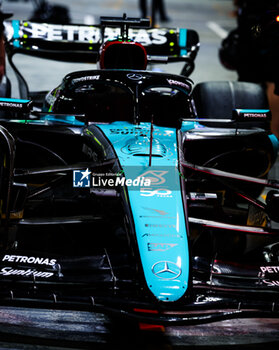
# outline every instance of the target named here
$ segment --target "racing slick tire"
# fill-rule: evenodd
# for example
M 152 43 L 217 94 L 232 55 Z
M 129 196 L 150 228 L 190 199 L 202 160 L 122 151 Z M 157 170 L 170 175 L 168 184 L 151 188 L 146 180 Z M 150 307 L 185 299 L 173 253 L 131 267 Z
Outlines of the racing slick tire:
M 210 82 L 204 82 L 197 84 L 193 90 L 193 97 L 198 116 L 202 118 L 231 119 L 233 110 L 238 108 L 245 109 L 268 109 L 268 104 L 267 97 L 264 89 L 261 85 L 247 82 L 227 81 L 214 81 Z
M 212 82 L 203 82 L 196 85 L 192 94 L 198 118 L 211 119 L 232 119 L 232 114 L 234 109 L 268 109 L 268 100 L 264 89 L 261 85 L 254 83 L 234 81 L 214 81 Z M 266 178 L 269 171 L 276 158 L 272 147 L 268 137 L 263 135 L 263 136 L 248 137 L 239 142 L 235 146 L 235 154 L 225 154 L 226 145 L 229 141 L 222 140 L 222 144 L 224 156 L 220 155 L 217 167 L 221 170 L 239 173 L 245 175 Z M 252 121 L 250 122 L 245 122 L 244 128 L 259 128 L 269 130 L 269 123 L 261 121 Z M 261 186 L 249 184 L 249 186 L 245 186 L 246 190 L 250 188 L 250 194 L 256 197 L 263 191 Z M 211 158 L 212 154 L 218 154 L 218 146 L 220 150 L 220 143 L 214 146 L 213 153 L 203 151 L 205 157 Z M 215 167 L 216 161 L 214 157 L 213 161 L 207 160 L 207 166 L 211 166 Z M 201 124 L 214 128 L 216 123 L 205 122 Z M 232 128 L 232 126 L 221 122 L 218 127 Z M 208 151 L 213 146 L 208 145 Z M 208 141 L 212 144 L 215 141 Z M 242 151 L 246 148 L 246 152 Z

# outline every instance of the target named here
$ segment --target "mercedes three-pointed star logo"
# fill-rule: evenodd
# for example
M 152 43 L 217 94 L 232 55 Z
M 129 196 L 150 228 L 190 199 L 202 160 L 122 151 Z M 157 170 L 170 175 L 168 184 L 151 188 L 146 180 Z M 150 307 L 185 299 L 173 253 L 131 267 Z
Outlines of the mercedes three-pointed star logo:
M 166 280 L 172 280 L 178 278 L 181 274 L 182 271 L 180 267 L 176 264 L 172 262 L 168 261 L 159 261 L 152 266 L 152 270 L 153 274 L 157 276 L 159 278 Z
M 127 77 L 132 80 L 140 80 L 144 77 L 140 74 L 132 73 L 129 73 L 128 75 L 127 73 Z

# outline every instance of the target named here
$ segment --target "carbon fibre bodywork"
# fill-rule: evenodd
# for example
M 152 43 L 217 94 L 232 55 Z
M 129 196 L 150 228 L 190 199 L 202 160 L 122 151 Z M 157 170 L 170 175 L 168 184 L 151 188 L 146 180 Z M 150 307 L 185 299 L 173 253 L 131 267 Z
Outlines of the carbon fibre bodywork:
M 1 192 L 1 209 L 0 302 L 4 304 L 53 307 L 96 311 L 144 322 L 166 324 L 194 324 L 241 317 L 278 317 L 279 265 L 279 250 L 276 208 L 278 204 L 278 180 L 267 180 L 268 173 L 275 161 L 279 146 L 278 140 L 268 132 L 268 110 L 232 110 L 234 118 L 212 119 L 197 115 L 192 93 L 192 81 L 185 76 L 130 69 L 97 69 L 70 73 L 64 78 L 61 84 L 46 95 L 40 111 L 32 110 L 30 100 L 0 99 L 4 115 L 0 125 Z M 177 39 L 176 46 L 184 60 L 187 56 L 185 32 L 169 31 L 165 38 L 175 33 Z M 26 33 L 13 23 L 14 34 L 7 45 L 20 50 L 26 46 L 19 34 Z M 37 44 L 52 46 L 40 32 Z M 28 90 L 23 83 L 21 91 L 25 99 Z M 28 22 L 20 24 L 27 29 L 32 27 Z M 47 52 L 40 47 L 40 56 Z

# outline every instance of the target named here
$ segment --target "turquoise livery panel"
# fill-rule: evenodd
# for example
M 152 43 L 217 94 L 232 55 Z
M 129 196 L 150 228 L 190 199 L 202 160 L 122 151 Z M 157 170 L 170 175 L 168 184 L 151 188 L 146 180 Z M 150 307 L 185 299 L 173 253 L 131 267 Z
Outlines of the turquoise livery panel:
M 113 146 L 121 164 L 126 179 L 134 180 L 141 178 L 138 186 L 127 186 L 127 191 L 133 216 L 138 246 L 147 285 L 158 300 L 167 301 L 175 301 L 181 298 L 187 290 L 189 278 L 189 260 L 188 243 L 180 184 L 180 177 L 178 169 L 177 139 L 176 130 L 168 128 L 154 126 L 153 135 L 151 165 L 149 164 L 150 142 L 150 123 L 144 123 L 137 125 L 121 122 L 117 122 L 110 124 L 98 125 Z

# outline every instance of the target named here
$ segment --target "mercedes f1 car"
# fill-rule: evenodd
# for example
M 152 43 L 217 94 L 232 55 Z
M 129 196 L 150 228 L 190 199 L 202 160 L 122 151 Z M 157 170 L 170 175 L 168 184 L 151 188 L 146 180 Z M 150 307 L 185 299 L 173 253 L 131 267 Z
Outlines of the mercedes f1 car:
M 1 177 L 0 304 L 94 311 L 151 324 L 192 324 L 244 317 L 279 317 L 279 252 L 278 231 L 279 181 L 269 179 L 268 174 L 276 160 L 279 142 L 269 131 L 270 113 L 263 90 L 257 84 L 234 82 L 206 82 L 195 85 L 189 78 L 199 46 L 198 33 L 188 29 L 147 28 L 148 20 L 123 17 L 119 18 L 102 17 L 100 26 L 55 25 L 11 20 L 4 22 L 5 50 L 19 81 L 20 99 L 13 99 L 9 94 L 9 80 L 3 72 L 1 79 L 0 166 Z M 60 60 L 98 63 L 98 69 L 70 73 L 51 92 L 32 92 L 13 62 L 15 53 Z M 185 62 L 181 75 L 176 75 L 152 71 L 152 63 Z

